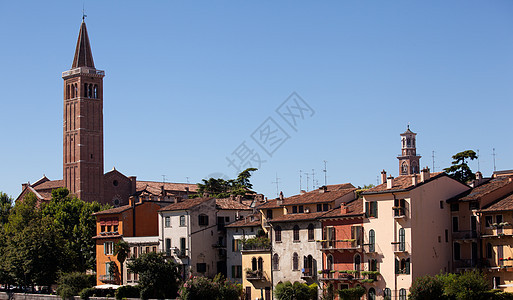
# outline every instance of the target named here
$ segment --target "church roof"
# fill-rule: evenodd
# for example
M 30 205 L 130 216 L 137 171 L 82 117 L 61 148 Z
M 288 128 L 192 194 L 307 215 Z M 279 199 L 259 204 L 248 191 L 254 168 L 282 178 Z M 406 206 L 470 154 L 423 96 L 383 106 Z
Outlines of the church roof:
M 416 135 L 416 133 L 415 133 L 410 130 L 409 126 L 408 124 L 407 130 L 403 133 L 400 135 L 404 135 L 411 134 Z
M 74 59 L 72 65 L 72 69 L 82 67 L 88 67 L 95 68 L 92 53 L 88 36 L 86 27 L 85 22 L 82 22 L 81 25 L 77 42 Z

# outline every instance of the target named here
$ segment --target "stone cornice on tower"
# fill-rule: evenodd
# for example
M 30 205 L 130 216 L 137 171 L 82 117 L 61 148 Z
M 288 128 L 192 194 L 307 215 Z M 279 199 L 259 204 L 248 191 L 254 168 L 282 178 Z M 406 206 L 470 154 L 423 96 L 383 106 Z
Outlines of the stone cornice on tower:
M 83 21 L 81 24 L 81 26 L 75 52 L 74 61 L 73 59 L 72 69 L 83 67 L 95 68 L 91 49 L 85 22 Z

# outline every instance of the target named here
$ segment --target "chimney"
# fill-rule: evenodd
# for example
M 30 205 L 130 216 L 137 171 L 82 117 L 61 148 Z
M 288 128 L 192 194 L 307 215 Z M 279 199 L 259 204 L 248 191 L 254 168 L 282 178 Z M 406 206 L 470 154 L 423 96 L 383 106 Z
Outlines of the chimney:
M 341 214 L 346 214 L 347 213 L 347 209 L 346 205 L 342 204 L 344 205 L 341 205 Z
M 137 193 L 136 192 L 136 176 L 130 176 L 129 179 L 131 183 L 131 194 Z
M 164 197 L 166 196 L 166 192 L 163 184 L 161 187 L 161 196 Z
M 301 190 L 300 193 L 300 195 L 306 194 L 306 191 L 305 190 Z
M 26 188 L 28 188 L 26 187 L 30 184 L 27 183 L 23 183 L 22 186 L 22 191 Z
M 129 199 L 129 204 L 130 206 L 134 206 L 135 204 L 135 200 L 136 200 L 134 196 L 130 196 Z
M 325 193 L 327 191 L 327 187 L 325 186 L 323 186 L 319 188 L 319 193 Z
M 232 193 L 229 197 L 229 199 L 234 201 L 235 199 L 235 195 L 232 195 Z
M 277 204 L 281 206 L 282 204 L 283 206 L 284 195 L 283 197 L 283 192 L 281 191 L 279 195 L 279 198 L 277 200 Z
M 430 172 L 428 167 L 427 167 L 421 170 L 421 182 L 423 182 L 429 179 L 430 177 Z
M 417 178 L 416 174 L 413 174 L 412 177 L 412 184 L 413 186 L 417 185 Z
M 387 189 L 391 189 L 393 187 L 394 181 L 394 177 L 390 176 L 386 178 L 387 188 Z
M 178 203 L 181 202 L 181 197 L 179 196 L 175 196 L 174 199 L 174 203 Z
M 381 184 L 385 183 L 387 180 L 386 171 L 384 170 L 382 170 L 381 175 Z
M 237 195 L 235 199 L 237 202 L 242 203 L 243 196 L 241 195 Z

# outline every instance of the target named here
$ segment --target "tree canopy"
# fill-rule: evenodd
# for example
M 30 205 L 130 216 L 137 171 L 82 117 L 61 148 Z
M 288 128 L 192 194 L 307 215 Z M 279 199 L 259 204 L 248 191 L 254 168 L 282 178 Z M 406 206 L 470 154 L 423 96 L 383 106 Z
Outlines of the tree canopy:
M 248 193 L 255 193 L 251 190 L 253 185 L 250 182 L 251 173 L 258 170 L 257 168 L 248 168 L 237 175 L 237 179 L 231 179 L 227 180 L 220 178 L 215 178 L 203 179 L 202 182 L 197 184 L 198 188 L 198 196 L 203 196 L 207 195 L 218 198 L 225 198 L 231 195 L 240 195 L 244 196 Z
M 452 156 L 453 161 L 451 166 L 443 170 L 458 181 L 465 183 L 471 180 L 475 179 L 475 174 L 473 173 L 468 165 L 469 160 L 473 160 L 478 158 L 477 154 L 472 150 L 465 150 L 467 151 L 460 152 Z

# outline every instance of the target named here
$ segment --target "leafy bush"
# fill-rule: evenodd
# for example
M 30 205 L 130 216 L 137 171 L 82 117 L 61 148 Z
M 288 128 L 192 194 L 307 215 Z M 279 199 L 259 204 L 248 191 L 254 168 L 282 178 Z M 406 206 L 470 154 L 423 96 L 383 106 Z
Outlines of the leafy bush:
M 140 294 L 140 290 L 138 286 L 125 285 L 120 287 L 115 291 L 115 299 L 120 300 L 124 298 L 139 298 Z
M 445 299 L 444 294 L 444 285 L 443 281 L 436 277 L 431 276 L 427 275 L 418 278 L 415 280 L 410 288 L 410 292 L 409 299 L 412 300 L 428 300 Z
M 361 286 L 357 286 L 353 288 L 343 289 L 338 290 L 339 295 L 340 299 L 345 300 L 358 300 L 364 295 L 366 291 L 364 290 L 366 289 Z
M 227 280 L 219 273 L 213 280 L 203 277 L 193 277 L 188 280 L 180 287 L 179 291 L 180 299 L 185 300 L 207 299 L 228 300 L 236 300 L 241 299 L 243 292 L 242 285 L 233 283 Z
M 459 274 L 445 274 L 437 275 L 437 278 L 443 282 L 444 286 L 444 294 L 451 299 L 463 300 L 470 299 L 477 300 L 486 298 L 485 292 L 489 290 L 489 285 L 484 275 L 480 271 L 474 270 L 473 271 L 469 271 Z
M 90 288 L 94 285 L 96 280 L 94 275 L 89 275 L 79 272 L 72 272 L 70 273 L 64 273 L 60 274 L 58 282 L 57 294 L 63 299 L 67 299 L 74 296 L 79 294 L 79 292 L 86 288 Z
M 81 290 L 79 294 L 81 299 L 84 300 L 89 300 L 89 298 L 95 295 L 96 288 L 83 288 L 85 289 Z
M 288 281 L 283 283 L 279 283 L 275 288 L 274 294 L 278 300 L 310 300 L 317 299 L 317 291 L 318 287 L 315 283 L 309 286 L 304 283 L 296 282 L 293 284 Z

